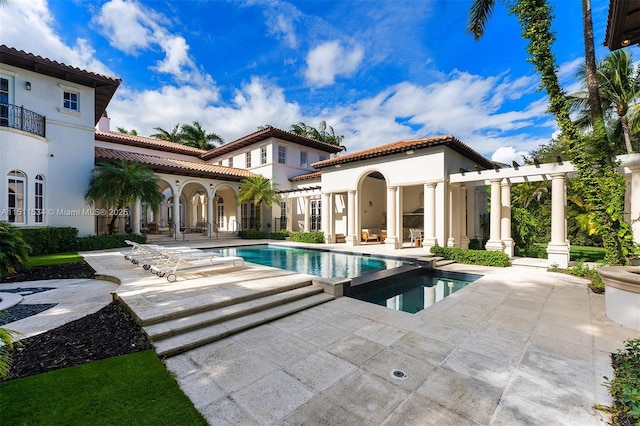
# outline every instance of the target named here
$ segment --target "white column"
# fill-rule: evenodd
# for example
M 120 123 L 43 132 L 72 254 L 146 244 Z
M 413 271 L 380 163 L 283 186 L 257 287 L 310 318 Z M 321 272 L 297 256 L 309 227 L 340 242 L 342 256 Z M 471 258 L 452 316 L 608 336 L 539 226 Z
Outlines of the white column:
M 501 239 L 501 179 L 491 179 L 491 200 L 490 223 L 490 236 L 485 246 L 487 250 L 496 251 L 503 251 L 504 245 Z
M 305 196 L 304 199 L 304 232 L 310 232 L 310 196 Z
M 172 214 L 175 227 L 172 230 L 172 232 L 175 231 L 176 235 L 180 234 L 180 220 L 179 195 L 179 188 L 174 191 L 173 198 Z
M 398 242 L 397 234 L 396 232 L 398 228 L 397 219 L 397 204 L 396 202 L 398 186 L 388 186 L 387 189 L 387 237 L 385 241 L 386 247 L 392 249 L 396 249 Z
M 355 224 L 356 208 L 355 204 L 356 196 L 356 190 L 349 190 L 347 194 L 347 229 L 346 244 L 353 246 L 357 245 L 358 240 L 356 236 Z
M 432 182 L 424 184 L 424 232 L 425 230 L 423 245 L 425 251 L 430 252 L 431 247 L 438 245 L 435 230 L 436 232 L 436 189 L 437 183 Z
M 467 213 L 466 217 L 467 221 L 467 229 L 466 234 L 469 239 L 476 239 L 476 216 L 477 216 L 475 204 L 476 194 L 475 187 L 470 187 L 472 188 L 467 188 L 467 194 L 466 203 Z
M 514 255 L 514 243 L 511 234 L 511 185 L 506 178 L 501 184 L 501 238 L 505 246 L 504 251 L 511 259 Z
M 460 222 L 459 226 L 460 230 L 460 248 L 469 248 L 469 239 L 467 231 L 468 227 L 467 226 L 468 215 L 467 206 L 467 186 L 460 186 L 459 210 Z
M 460 186 L 457 184 L 449 184 L 449 237 L 447 243 L 447 247 L 459 247 L 460 243 L 460 208 L 459 204 L 460 200 Z
M 211 237 L 213 233 L 217 228 L 214 222 L 215 221 L 214 216 L 214 194 L 208 194 L 207 199 L 207 221 L 209 225 L 207 232 L 208 232 L 208 236 Z
M 630 207 L 630 221 L 632 228 L 633 236 L 635 244 L 640 244 L 640 167 L 631 168 L 629 201 Z
M 135 234 L 140 234 L 141 232 L 140 226 L 141 214 L 142 207 L 140 199 L 136 199 L 133 205 L 131 221 L 132 231 Z
M 567 242 L 567 237 L 565 221 L 566 217 L 566 187 L 565 185 L 566 173 L 556 173 L 551 175 L 552 179 L 552 203 L 551 232 L 551 241 L 547 248 L 549 266 L 554 264 L 562 269 L 566 269 L 569 264 L 569 245 Z
M 325 243 L 333 243 L 333 237 L 331 229 L 331 222 L 333 219 L 331 213 L 330 205 L 331 193 L 322 193 L 322 207 L 321 205 L 322 212 L 321 217 L 322 229 L 324 233 Z

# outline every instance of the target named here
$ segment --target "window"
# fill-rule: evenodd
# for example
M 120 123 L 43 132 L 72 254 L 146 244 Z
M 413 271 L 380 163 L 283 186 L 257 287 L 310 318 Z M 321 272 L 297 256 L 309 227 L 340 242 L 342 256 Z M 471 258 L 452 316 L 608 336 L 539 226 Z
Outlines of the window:
M 311 231 L 321 231 L 321 199 L 311 200 Z
M 241 226 L 243 230 L 250 230 L 254 229 L 255 223 L 255 205 L 251 202 L 241 204 Z
M 229 157 L 228 161 L 228 165 L 229 167 L 233 167 L 233 157 Z
M 251 159 L 251 152 L 247 152 L 245 155 L 245 158 L 246 168 L 251 168 L 252 164 Z
M 63 107 L 66 109 L 74 111 L 79 111 L 79 94 L 75 92 L 65 91 L 64 90 L 63 97 Z
M 36 223 L 44 223 L 44 176 L 40 174 L 35 177 L 35 194 L 34 217 Z
M 287 228 L 287 201 L 281 201 L 280 208 L 280 212 L 279 229 L 277 230 L 286 230 Z
M 218 166 L 222 166 L 223 164 L 222 160 L 219 160 L 218 162 Z
M 281 164 L 285 164 L 286 162 L 286 147 L 284 146 L 278 146 L 278 163 Z
M 303 168 L 308 168 L 308 153 L 305 151 L 301 151 L 300 154 L 300 167 Z
M 5 78 L 0 78 L 0 125 L 5 127 L 9 125 L 9 80 Z
M 15 170 L 8 173 L 8 222 L 13 223 L 25 223 L 25 193 L 26 175 L 20 171 Z
M 225 227 L 224 203 L 224 199 L 222 197 L 218 197 L 217 200 L 217 224 L 218 228 L 224 229 Z
M 267 148 L 266 146 L 262 146 L 261 148 L 260 146 L 260 164 L 263 165 L 267 163 Z
M 328 158 L 327 155 L 321 154 L 319 156 L 319 161 L 323 161 L 327 159 Z

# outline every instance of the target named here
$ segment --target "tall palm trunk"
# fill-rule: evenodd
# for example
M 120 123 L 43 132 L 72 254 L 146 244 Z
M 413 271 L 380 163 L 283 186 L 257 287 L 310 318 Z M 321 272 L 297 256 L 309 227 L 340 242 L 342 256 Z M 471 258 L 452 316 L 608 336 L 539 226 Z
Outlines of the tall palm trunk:
M 585 59 L 585 71 L 592 122 L 596 125 L 602 125 L 604 129 L 603 113 L 598 84 L 593 31 L 593 27 L 591 13 L 591 4 L 590 0 L 582 0 L 583 23 L 584 35 Z
M 623 131 L 626 149 L 628 154 L 629 153 L 633 153 L 633 149 L 630 134 L 630 128 L 628 118 L 626 113 L 625 113 L 621 115 L 619 114 Z

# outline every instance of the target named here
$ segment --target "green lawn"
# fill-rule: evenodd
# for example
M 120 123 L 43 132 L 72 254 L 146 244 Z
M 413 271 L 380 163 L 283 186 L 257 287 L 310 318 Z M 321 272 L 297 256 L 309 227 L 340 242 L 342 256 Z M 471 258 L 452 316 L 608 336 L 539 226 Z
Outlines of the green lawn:
M 180 389 L 155 353 L 151 350 L 112 358 L 87 364 L 11 381 L 0 384 L 0 424 L 5 425 L 207 425 L 206 421 Z
M 83 258 L 76 252 L 68 252 L 66 253 L 59 253 L 43 255 L 33 256 L 29 257 L 29 261 L 28 262 L 29 266 L 38 266 L 53 265 L 71 263 L 78 263 L 83 261 Z

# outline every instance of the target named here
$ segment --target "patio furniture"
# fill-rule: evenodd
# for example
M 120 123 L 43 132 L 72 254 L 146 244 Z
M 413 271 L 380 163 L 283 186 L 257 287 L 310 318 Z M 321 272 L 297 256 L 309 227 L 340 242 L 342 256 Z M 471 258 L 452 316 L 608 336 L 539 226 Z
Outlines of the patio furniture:
M 374 232 L 376 230 L 370 229 L 362 229 L 361 232 L 361 241 L 364 243 L 372 241 L 375 242 L 380 242 L 380 237 L 378 233 Z
M 422 232 L 420 229 L 412 228 L 408 231 L 410 231 L 410 242 L 412 247 L 420 247 L 422 244 Z

